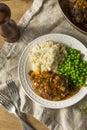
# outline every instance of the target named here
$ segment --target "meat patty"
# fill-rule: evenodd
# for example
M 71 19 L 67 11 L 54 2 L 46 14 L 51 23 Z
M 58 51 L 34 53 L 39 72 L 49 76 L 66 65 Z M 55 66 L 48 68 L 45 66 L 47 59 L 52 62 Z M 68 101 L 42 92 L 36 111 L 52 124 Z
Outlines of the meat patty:
M 51 72 L 42 72 L 36 73 L 32 71 L 30 73 L 30 77 L 32 81 L 32 86 L 35 92 L 40 96 L 46 99 L 56 101 L 60 100 L 66 97 L 66 95 L 70 94 L 69 93 L 69 89 L 68 86 L 69 82 L 67 78 L 64 77 L 57 74 L 55 74 Z

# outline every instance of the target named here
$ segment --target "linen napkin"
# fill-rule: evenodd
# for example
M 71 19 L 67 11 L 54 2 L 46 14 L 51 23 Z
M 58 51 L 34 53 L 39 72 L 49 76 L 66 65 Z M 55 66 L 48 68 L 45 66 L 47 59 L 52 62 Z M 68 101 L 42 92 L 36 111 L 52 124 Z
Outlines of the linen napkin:
M 81 41 L 87 48 L 87 36 L 79 32 L 72 27 L 65 19 L 59 6 L 58 1 L 59 0 L 34 0 L 32 7 L 25 13 L 21 19 L 18 24 L 20 26 L 21 32 L 21 36 L 19 40 L 17 42 L 13 43 L 7 43 L 6 41 L 3 47 L 0 51 L 0 90 L 8 96 L 9 96 L 6 84 L 5 83 L 6 80 L 11 79 L 15 80 L 16 83 L 19 88 L 19 90 L 21 98 L 21 111 L 23 111 L 27 113 L 30 113 L 39 120 L 46 124 L 49 129 L 52 130 L 87 130 L 87 122 L 86 124 L 87 119 L 87 115 L 83 115 L 78 111 L 80 107 L 87 103 L 87 96 L 79 102 L 76 104 L 70 107 L 61 109 L 48 109 L 41 106 L 33 102 L 26 96 L 19 83 L 18 78 L 18 72 L 17 74 L 18 66 L 18 62 L 21 54 L 25 47 L 34 39 L 44 34 L 53 33 L 60 33 L 67 34 L 73 36 Z

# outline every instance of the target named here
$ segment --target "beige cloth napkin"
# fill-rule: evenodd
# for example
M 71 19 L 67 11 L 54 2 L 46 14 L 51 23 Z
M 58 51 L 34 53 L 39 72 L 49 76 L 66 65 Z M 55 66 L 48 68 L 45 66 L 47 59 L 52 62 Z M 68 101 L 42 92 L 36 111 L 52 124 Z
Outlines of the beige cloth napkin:
M 29 98 L 27 98 L 22 90 L 22 88 L 19 83 L 18 80 L 18 76 L 17 71 L 18 67 L 18 63 L 21 53 L 28 43 L 37 37 L 44 34 L 51 33 L 62 33 L 71 35 L 80 40 L 86 47 L 87 45 L 87 36 L 83 34 L 82 34 L 76 30 L 67 22 L 62 14 L 61 10 L 58 4 L 58 0 L 34 0 L 33 6 L 26 12 L 19 22 L 19 25 L 21 29 L 21 36 L 19 40 L 15 43 L 5 43 L 0 53 L 0 88 L 5 94 L 9 96 L 6 87 L 5 81 L 11 78 L 14 79 L 15 79 L 15 81 L 18 85 L 21 98 L 21 110 L 27 112 L 25 113 L 30 113 L 38 119 L 46 124 L 50 130 L 87 130 L 87 122 L 86 124 L 87 119 L 87 115 L 82 115 L 78 110 L 79 108 L 87 102 L 87 96 L 78 103 L 70 107 L 62 109 L 58 109 L 54 110 L 55 109 L 50 109 L 44 108 L 37 104 L 32 102 Z M 9 56 L 11 57 L 7 59 L 6 57 L 10 57 Z

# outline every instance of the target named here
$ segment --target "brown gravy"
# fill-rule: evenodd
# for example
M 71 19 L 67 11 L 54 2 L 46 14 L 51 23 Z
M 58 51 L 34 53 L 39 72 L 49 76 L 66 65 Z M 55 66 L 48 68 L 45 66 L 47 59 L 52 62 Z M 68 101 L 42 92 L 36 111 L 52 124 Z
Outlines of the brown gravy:
M 70 98 L 79 92 L 82 87 L 77 88 L 79 87 L 77 87 L 69 93 L 64 99 L 64 100 Z
M 53 101 L 57 101 L 64 100 L 71 97 L 77 93 L 80 89 L 80 87 L 71 87 L 69 84 L 69 83 L 68 79 L 63 76 L 61 76 L 57 74 L 55 74 L 51 72 L 40 72 L 34 73 L 36 72 L 33 71 L 29 72 L 29 74 L 32 82 L 32 86 L 36 94 L 43 98 Z

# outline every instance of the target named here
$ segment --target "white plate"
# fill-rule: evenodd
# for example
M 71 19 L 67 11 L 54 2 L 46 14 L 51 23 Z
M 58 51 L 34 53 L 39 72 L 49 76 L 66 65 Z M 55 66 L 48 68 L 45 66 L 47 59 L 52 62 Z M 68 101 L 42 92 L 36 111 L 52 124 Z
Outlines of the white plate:
M 42 106 L 49 108 L 54 108 L 54 109 L 58 108 L 62 108 L 70 106 L 76 103 L 82 99 L 87 93 L 87 88 L 85 87 L 84 87 L 76 94 L 70 98 L 62 101 L 50 101 L 42 98 L 36 94 L 34 92 L 31 85 L 31 80 L 30 82 L 28 74 L 30 66 L 29 65 L 29 58 L 28 60 L 30 52 L 33 47 L 34 46 L 39 43 L 46 42 L 44 41 L 52 40 L 56 42 L 58 42 L 62 44 L 62 43 L 70 46 L 73 48 L 80 50 L 84 55 L 85 53 L 85 60 L 87 60 L 87 50 L 86 48 L 81 42 L 74 38 L 70 36 L 62 34 L 58 34 L 54 33 L 55 34 L 48 34 L 40 37 L 34 40 L 30 43 L 28 45 L 24 50 L 21 56 L 19 61 L 18 70 L 19 80 L 22 86 L 24 91 L 29 98 L 35 102 L 40 104 Z

